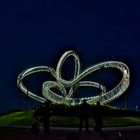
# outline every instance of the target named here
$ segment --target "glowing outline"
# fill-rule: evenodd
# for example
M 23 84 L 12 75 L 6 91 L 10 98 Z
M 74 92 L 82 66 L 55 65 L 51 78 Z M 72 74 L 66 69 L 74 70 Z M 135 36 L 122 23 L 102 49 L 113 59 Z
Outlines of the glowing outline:
M 71 105 L 76 105 L 81 103 L 83 99 L 86 99 L 89 104 L 94 104 L 98 101 L 100 101 L 102 105 L 110 102 L 122 95 L 127 89 L 129 85 L 130 81 L 130 74 L 128 66 L 121 62 L 117 61 L 109 61 L 100 63 L 95 65 L 88 68 L 82 72 L 80 70 L 80 62 L 78 54 L 75 51 L 71 50 L 64 53 L 59 60 L 56 68 L 56 72 L 53 68 L 46 66 L 39 66 L 35 67 L 25 70 L 21 73 L 19 75 L 17 79 L 17 85 L 23 92 L 24 93 L 35 100 L 36 100 L 43 103 L 47 99 L 57 103 L 61 103 Z M 105 86 L 95 82 L 91 81 L 81 81 L 84 77 L 102 68 L 115 68 L 121 71 L 122 75 L 123 75 L 122 79 L 118 85 L 110 91 L 106 92 L 106 90 Z M 42 87 L 42 91 L 44 98 L 34 94 L 34 93 L 28 90 L 27 89 L 22 82 L 25 77 L 32 74 L 38 72 L 47 72 L 51 74 L 56 80 L 57 81 L 48 81 L 43 83 Z M 80 86 L 90 86 L 101 89 L 102 94 L 96 96 L 81 98 L 72 98 L 73 93 L 75 88 L 79 87 Z M 65 60 L 70 56 L 73 56 L 75 61 L 75 70 L 74 74 L 73 79 L 69 81 L 65 80 L 61 77 L 61 69 Z M 52 88 L 56 88 L 60 90 L 62 94 L 62 95 L 55 94 L 51 89 Z M 66 88 L 70 88 L 69 93 L 66 93 Z

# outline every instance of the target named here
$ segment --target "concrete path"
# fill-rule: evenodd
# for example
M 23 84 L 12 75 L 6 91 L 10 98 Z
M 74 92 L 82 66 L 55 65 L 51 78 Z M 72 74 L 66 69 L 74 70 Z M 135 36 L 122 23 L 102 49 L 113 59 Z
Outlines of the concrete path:
M 102 130 L 105 131 L 117 131 L 121 130 L 119 131 L 128 130 L 140 130 L 140 125 L 136 126 L 129 126 L 115 127 L 103 127 Z M 78 128 L 66 127 L 51 127 L 51 130 L 57 130 L 55 131 L 59 130 L 64 131 L 62 130 L 69 131 L 78 131 L 79 129 Z M 29 129 L 32 127 L 30 126 L 26 126 L 12 125 L 0 125 L 0 127 L 4 127 L 19 128 L 25 128 Z M 41 131 L 43 128 L 41 125 L 40 127 Z M 91 132 L 93 129 L 94 128 L 90 128 Z

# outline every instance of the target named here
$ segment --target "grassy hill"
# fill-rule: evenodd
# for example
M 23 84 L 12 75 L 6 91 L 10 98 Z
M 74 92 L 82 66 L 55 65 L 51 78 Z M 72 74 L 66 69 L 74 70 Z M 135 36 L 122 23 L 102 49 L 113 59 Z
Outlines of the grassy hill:
M 14 112 L 3 115 L 0 116 L 0 124 L 3 125 L 7 124 L 18 125 L 31 125 L 32 121 L 32 118 L 33 110 L 29 110 L 27 111 L 22 111 Z M 103 125 L 104 127 L 117 126 L 121 126 L 136 125 L 140 125 L 140 116 L 111 116 L 105 115 L 103 118 Z M 78 116 L 74 116 L 60 115 L 56 115 L 56 114 L 51 117 L 51 126 L 61 126 L 74 127 L 78 127 L 79 122 L 79 118 Z M 94 125 L 94 121 L 93 117 L 90 117 L 89 121 L 90 127 L 93 127 Z
M 32 120 L 32 116 L 33 110 L 28 110 L 30 111 L 21 111 L 9 113 L 5 114 L 0 116 L 0 124 L 10 124 L 25 125 L 30 125 Z

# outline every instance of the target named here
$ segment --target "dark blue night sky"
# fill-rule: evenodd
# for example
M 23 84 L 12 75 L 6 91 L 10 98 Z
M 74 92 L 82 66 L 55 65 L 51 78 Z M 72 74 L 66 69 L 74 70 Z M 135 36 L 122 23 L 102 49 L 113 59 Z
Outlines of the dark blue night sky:
M 25 108 L 25 96 L 21 94 L 16 85 L 16 79 L 19 73 L 25 69 L 33 66 L 46 65 L 55 68 L 60 56 L 67 50 L 74 49 L 79 53 L 82 63 L 82 67 L 83 69 L 87 67 L 103 61 L 114 60 L 125 62 L 130 67 L 131 77 L 131 83 L 127 93 L 129 97 L 128 107 L 134 110 L 136 105 L 140 106 L 140 85 L 139 87 L 140 79 L 140 66 L 139 62 L 140 58 L 140 12 L 139 3 L 119 2 L 96 1 L 88 0 L 87 1 L 81 0 L 78 1 L 74 0 L 67 1 L 63 0 L 41 0 L 37 2 L 28 0 L 20 1 L 5 1 L 0 3 L 0 62 L 1 66 L 0 71 L 0 112 L 5 112 L 11 109 L 19 108 L 19 102 L 21 102 L 21 106 Z M 124 97 L 123 95 L 117 103 L 117 100 L 114 104 L 124 106 Z M 34 104 L 32 100 L 28 99 L 28 106 Z M 36 84 L 36 88 L 38 88 Z

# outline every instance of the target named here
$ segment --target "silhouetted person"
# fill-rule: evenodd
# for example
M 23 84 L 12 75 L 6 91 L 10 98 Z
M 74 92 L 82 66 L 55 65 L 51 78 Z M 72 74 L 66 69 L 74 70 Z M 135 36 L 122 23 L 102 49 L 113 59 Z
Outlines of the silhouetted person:
M 39 105 L 35 110 L 33 113 L 32 124 L 31 131 L 33 134 L 37 134 L 39 131 L 39 125 L 42 112 L 42 110 L 43 106 L 41 105 Z
M 42 107 L 41 121 L 43 124 L 44 132 L 47 134 L 49 134 L 50 130 L 50 119 L 52 112 L 52 106 L 51 101 L 47 101 L 49 100 L 45 101 L 43 108 Z
M 97 103 L 93 111 L 94 118 L 95 122 L 95 126 L 94 130 L 97 132 L 102 132 L 102 118 L 103 110 L 101 105 L 100 102 L 97 102 Z
M 87 100 L 83 100 L 83 103 L 81 104 L 79 110 L 80 108 L 79 112 L 80 110 L 80 114 L 78 115 L 80 115 L 80 119 L 79 130 L 80 134 L 82 132 L 83 124 L 84 123 L 85 123 L 86 133 L 89 132 L 89 119 L 90 105 L 85 101 Z

